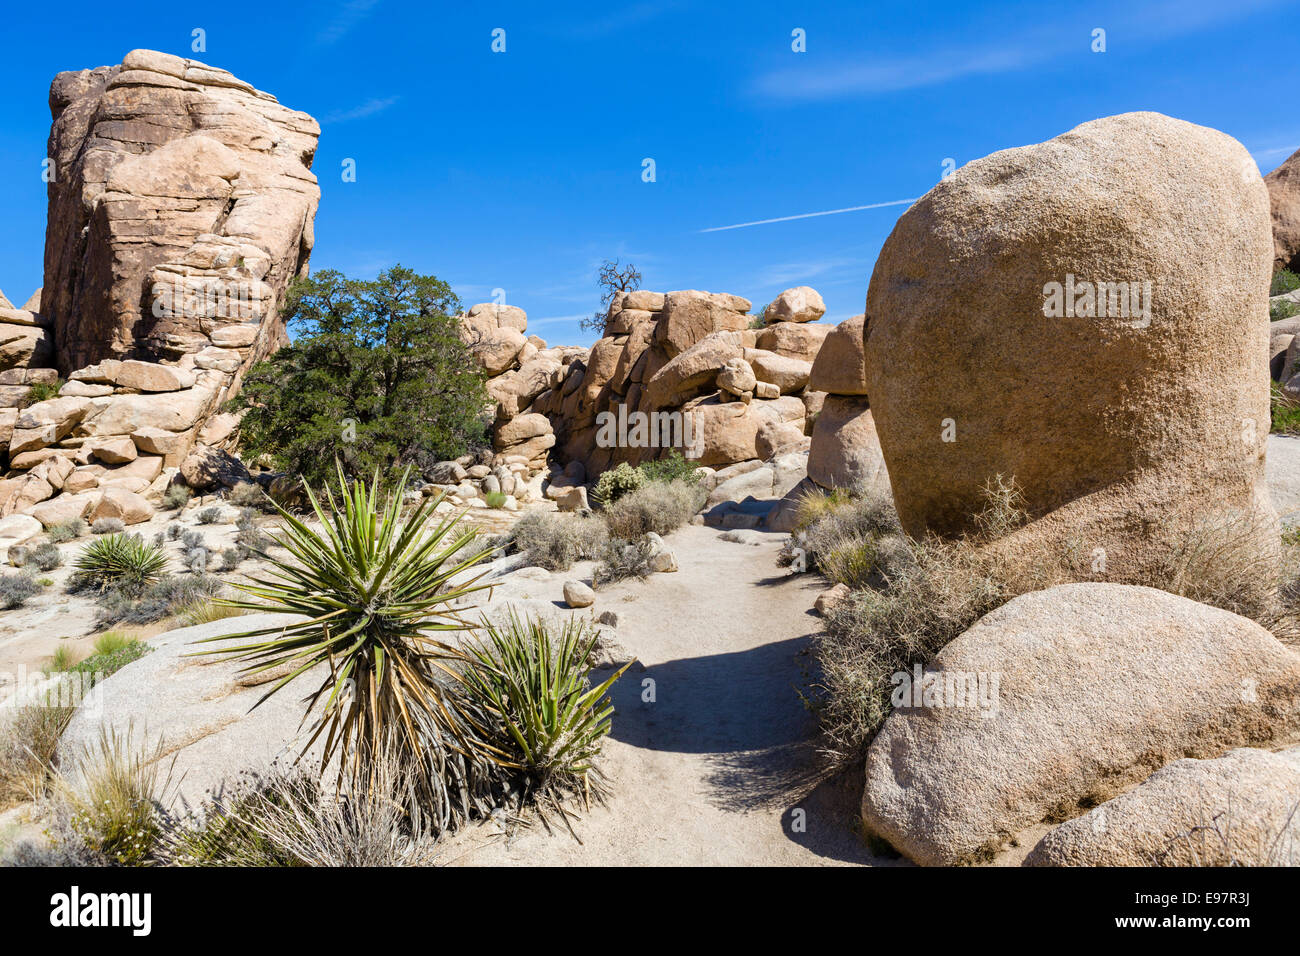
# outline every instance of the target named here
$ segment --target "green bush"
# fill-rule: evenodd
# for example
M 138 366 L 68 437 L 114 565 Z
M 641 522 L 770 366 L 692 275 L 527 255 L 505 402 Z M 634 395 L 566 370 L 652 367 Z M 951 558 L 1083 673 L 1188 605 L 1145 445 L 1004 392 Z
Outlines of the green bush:
M 295 341 L 249 371 L 233 407 L 247 410 L 241 424 L 241 440 L 248 458 L 269 455 L 279 468 L 319 486 L 334 480 L 332 461 L 339 460 L 348 479 L 360 479 L 407 464 L 420 466 L 458 457 L 487 439 L 485 376 L 472 351 L 477 345 L 460 339 L 459 302 L 448 284 L 397 265 L 370 281 L 350 279 L 329 269 L 295 283 L 286 296 L 284 312 Z
M 111 589 L 130 594 L 138 594 L 160 577 L 166 565 L 166 556 L 161 549 L 145 542 L 139 536 L 116 533 L 107 535 L 87 545 L 78 557 L 75 564 L 76 572 L 69 581 L 69 587 L 74 592 L 90 586 L 104 593 Z
M 1270 321 L 1280 321 L 1294 316 L 1300 313 L 1300 305 L 1293 301 L 1285 299 L 1270 303 Z
M 523 553 L 527 564 L 541 567 L 550 571 L 568 570 L 576 561 L 596 558 L 607 537 L 606 525 L 599 519 L 571 514 L 529 510 L 516 522 L 510 532 L 509 545 L 512 550 Z
M 699 465 L 694 461 L 686 458 L 678 451 L 674 449 L 661 459 L 641 463 L 638 468 L 649 482 L 665 482 L 682 481 L 698 484 L 700 480 Z
M 508 496 L 505 493 L 498 491 L 488 493 L 483 497 L 489 508 L 495 509 L 499 509 L 503 507 Z
M 607 507 L 623 496 L 645 485 L 648 480 L 645 473 L 625 462 L 621 462 L 614 469 L 608 469 L 600 475 L 591 493 L 592 500 L 600 506 Z
M 695 482 L 676 480 L 668 482 L 651 481 L 623 495 L 611 504 L 605 506 L 601 514 L 611 537 L 632 541 L 651 531 L 663 536 L 689 522 L 705 503 L 708 493 Z
M 1280 384 L 1273 381 L 1270 386 L 1271 392 L 1271 424 L 1270 429 L 1272 433 L 1293 435 L 1300 434 L 1300 401 L 1291 398 L 1284 393 Z
M 53 383 L 33 383 L 18 404 L 20 408 L 26 408 L 36 403 L 56 398 L 64 382 L 60 379 Z
M 1270 296 L 1275 296 L 1294 291 L 1300 287 L 1300 276 L 1290 270 L 1284 268 L 1275 272 L 1272 278 L 1270 290 Z

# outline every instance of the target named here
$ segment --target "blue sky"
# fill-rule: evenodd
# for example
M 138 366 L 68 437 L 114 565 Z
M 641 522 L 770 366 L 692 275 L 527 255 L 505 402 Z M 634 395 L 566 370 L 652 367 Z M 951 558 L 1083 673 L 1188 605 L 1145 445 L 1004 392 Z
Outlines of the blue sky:
M 41 281 L 46 200 L 40 172 L 49 123 L 46 92 L 55 72 L 117 63 L 130 48 L 154 48 L 217 65 L 321 120 L 323 132 L 314 167 L 323 187 L 312 266 L 368 276 L 397 261 L 450 282 L 468 306 L 500 288 L 530 315 L 530 329 L 553 343 L 587 343 L 576 322 L 598 305 L 594 271 L 603 257 L 636 263 L 650 289 L 696 288 L 742 294 L 759 305 L 790 285 L 808 284 L 822 292 L 834 322 L 861 311 L 873 262 L 904 204 L 713 231 L 716 227 L 910 199 L 932 187 L 950 157 L 958 165 L 999 149 L 1042 141 L 1094 117 L 1152 109 L 1226 131 L 1244 143 L 1267 173 L 1300 146 L 1300 121 L 1291 105 L 1300 67 L 1287 50 L 1300 5 L 1261 0 L 1097 3 L 698 3 L 425 3 L 367 0 L 242 5 L 151 3 L 117 5 L 67 0 L 60 4 L 13 4 L 6 17 L 6 48 L 0 171 L 5 185 L 0 243 L 0 287 L 19 305 Z M 1093 29 L 1106 30 L 1106 53 L 1091 52 Z M 193 29 L 206 30 L 206 52 L 191 52 Z M 492 30 L 505 29 L 506 52 L 492 53 Z M 357 182 L 342 182 L 342 162 L 356 160 Z M 795 28 L 806 32 L 806 53 L 790 49 Z M 655 161 L 656 182 L 642 182 L 644 159 Z

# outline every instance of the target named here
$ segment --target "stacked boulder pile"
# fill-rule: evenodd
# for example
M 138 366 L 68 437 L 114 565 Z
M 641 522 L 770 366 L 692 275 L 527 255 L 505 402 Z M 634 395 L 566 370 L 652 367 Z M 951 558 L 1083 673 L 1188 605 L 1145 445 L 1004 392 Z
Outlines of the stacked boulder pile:
M 319 190 L 310 168 L 320 130 L 315 121 L 223 70 L 167 54 L 136 49 L 120 65 L 58 74 L 51 85 L 50 181 L 43 290 L 22 310 L 0 307 L 0 439 L 9 469 L 0 484 L 0 514 L 23 514 L 44 525 L 64 518 L 113 515 L 129 522 L 147 520 L 154 503 L 178 474 L 201 491 L 232 471 L 247 474 L 219 451 L 233 441 L 239 421 L 219 407 L 236 394 L 246 369 L 288 342 L 279 307 L 290 280 L 307 272 Z M 32 385 L 52 386 L 63 379 L 56 396 L 29 404 Z
M 1043 144 L 1000 152 L 966 165 L 907 210 L 884 245 L 869 286 L 863 331 L 866 386 L 902 526 L 913 536 L 957 536 L 974 529 L 987 481 L 997 474 L 1017 479 L 1029 520 L 987 546 L 994 557 L 1072 568 L 1073 581 L 1018 596 L 965 630 L 924 667 L 925 694 L 898 703 L 867 750 L 862 814 L 865 828 L 919 863 L 952 865 L 990 857 L 1043 823 L 1055 826 L 1029 854 L 1029 864 L 1300 862 L 1300 656 L 1253 619 L 1144 585 L 1170 583 L 1170 556 L 1214 554 L 1178 565 L 1182 593 L 1254 595 L 1268 608 L 1269 568 L 1278 566 L 1278 527 L 1262 481 L 1269 414 L 1267 291 L 1274 258 L 1267 191 L 1259 178 L 1240 175 L 1251 159 L 1241 144 L 1221 133 L 1148 112 L 1095 120 Z M 1149 282 L 1148 309 L 1138 317 L 1096 309 L 1049 318 L 1043 298 L 1068 276 L 1091 282 Z M 1097 209 L 1116 211 L 1099 225 Z

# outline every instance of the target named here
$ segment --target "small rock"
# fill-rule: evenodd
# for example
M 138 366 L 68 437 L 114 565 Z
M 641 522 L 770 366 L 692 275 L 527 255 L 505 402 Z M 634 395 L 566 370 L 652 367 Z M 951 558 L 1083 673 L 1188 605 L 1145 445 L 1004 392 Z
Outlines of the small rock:
M 817 598 L 814 605 L 816 612 L 820 615 L 825 616 L 839 603 L 848 597 L 851 592 L 847 585 L 840 583 L 822 592 Z
M 591 606 L 595 600 L 595 594 L 591 587 L 579 581 L 569 580 L 563 586 L 564 601 L 572 608 L 579 608 Z

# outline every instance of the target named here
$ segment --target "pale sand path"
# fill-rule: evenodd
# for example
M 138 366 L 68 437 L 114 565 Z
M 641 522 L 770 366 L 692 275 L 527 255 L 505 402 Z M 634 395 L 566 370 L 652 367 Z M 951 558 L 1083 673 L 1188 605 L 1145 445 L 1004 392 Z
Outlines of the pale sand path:
M 861 793 L 860 777 L 820 783 L 812 777 L 814 721 L 798 698 L 809 639 L 820 623 L 809 611 L 823 581 L 810 576 L 791 577 L 775 563 L 783 535 L 765 534 L 759 547 L 722 541 L 718 530 L 691 526 L 668 537 L 681 570 L 599 590 L 594 611 L 615 610 L 619 615 L 618 639 L 647 666 L 645 671 L 629 670 L 611 693 L 617 710 L 602 764 L 611 788 L 607 803 L 579 816 L 574 824 L 581 845 L 559 826 L 552 834 L 539 824 L 515 833 L 507 844 L 493 824 L 472 827 L 448 841 L 442 861 L 462 865 L 804 865 L 894 862 L 873 857 L 853 829 Z M 645 679 L 654 680 L 655 703 L 642 702 Z M 795 809 L 802 810 L 805 829 L 797 833 Z

